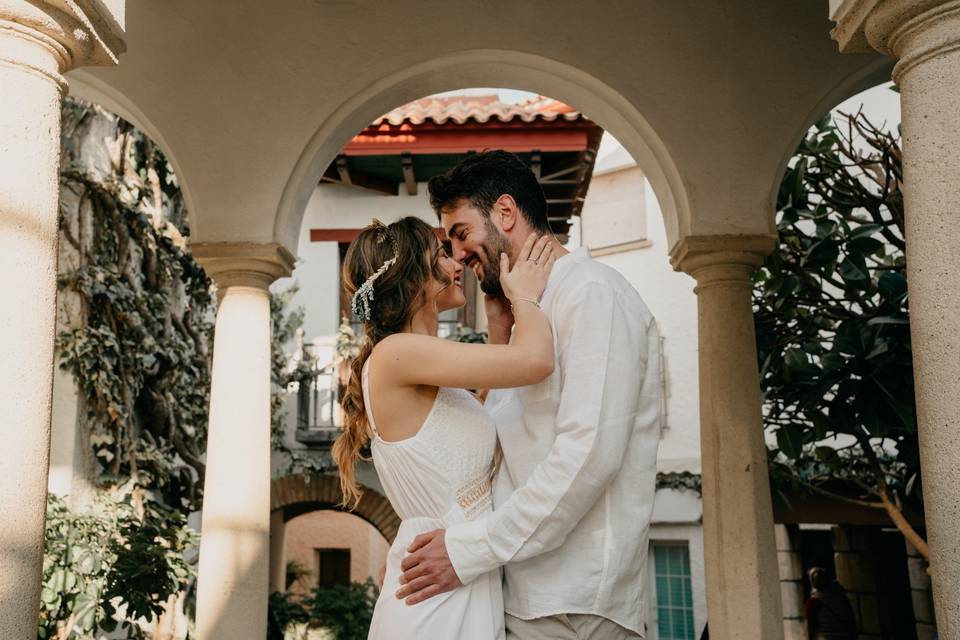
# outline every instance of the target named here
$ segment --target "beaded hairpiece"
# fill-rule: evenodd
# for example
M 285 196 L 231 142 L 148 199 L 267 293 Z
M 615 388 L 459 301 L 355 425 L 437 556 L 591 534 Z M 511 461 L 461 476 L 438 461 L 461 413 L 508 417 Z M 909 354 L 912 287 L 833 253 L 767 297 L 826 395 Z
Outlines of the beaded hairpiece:
M 395 236 L 389 228 L 375 218 L 369 227 L 377 232 L 377 243 L 383 243 L 385 239 L 390 242 L 393 252 L 393 257 L 384 262 L 374 273 L 370 275 L 356 291 L 351 302 L 351 308 L 354 315 L 360 320 L 364 322 L 370 321 L 372 317 L 372 305 L 374 298 L 374 282 L 398 260 L 399 254 L 399 247 Z

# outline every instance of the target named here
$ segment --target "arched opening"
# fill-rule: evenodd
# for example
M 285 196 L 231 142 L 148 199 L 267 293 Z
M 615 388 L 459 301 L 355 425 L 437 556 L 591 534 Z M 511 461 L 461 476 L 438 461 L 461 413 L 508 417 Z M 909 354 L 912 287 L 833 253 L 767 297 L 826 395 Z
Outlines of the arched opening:
M 553 97 L 585 113 L 617 138 L 645 170 L 661 205 L 669 242 L 675 242 L 689 217 L 683 182 L 667 150 L 652 127 L 632 104 L 607 85 L 578 69 L 537 56 L 511 51 L 480 50 L 455 54 L 413 65 L 401 73 L 383 77 L 349 99 L 332 115 L 320 125 L 304 149 L 288 181 L 279 205 L 274 231 L 277 241 L 293 247 L 299 234 L 301 220 L 311 194 L 326 169 L 346 143 L 373 120 L 398 106 L 425 96 L 466 87 L 520 87 L 539 94 Z
M 783 148 L 781 157 L 771 176 L 770 196 L 769 201 L 775 205 L 780 185 L 781 179 L 798 145 L 804 138 L 812 126 L 826 114 L 847 100 L 854 100 L 861 94 L 875 87 L 889 82 L 893 64 L 891 60 L 884 58 L 878 58 L 859 68 L 840 83 L 831 87 L 821 96 L 814 100 L 803 120 L 791 126 L 793 133 L 787 146 Z
M 282 512 L 286 521 L 304 513 L 321 509 L 329 509 L 344 510 L 339 506 L 343 499 L 337 477 L 328 475 L 312 476 L 298 474 L 275 479 L 271 482 L 271 513 Z M 388 541 L 392 541 L 396 535 L 401 520 L 384 496 L 375 490 L 367 488 L 359 504 L 351 513 L 369 522 Z
M 342 507 L 342 495 L 337 476 L 295 474 L 274 479 L 271 483 L 271 500 L 269 574 L 271 591 L 307 593 L 313 588 L 364 582 L 368 579 L 378 580 L 379 571 L 385 561 L 387 551 L 399 528 L 400 519 L 384 496 L 374 489 L 366 487 L 362 498 L 356 509 L 349 511 Z
M 351 583 L 362 583 L 370 579 L 378 581 L 379 571 L 386 561 L 390 543 L 381 533 L 367 521 L 356 515 L 327 508 L 320 508 L 304 512 L 287 520 L 284 527 L 284 546 L 285 590 L 296 593 L 304 593 L 315 587 L 347 586 Z
M 70 95 L 100 106 L 118 115 L 132 124 L 152 139 L 161 150 L 173 168 L 187 208 L 191 229 L 196 230 L 198 222 L 196 199 L 191 189 L 191 183 L 183 170 L 177 154 L 159 127 L 155 125 L 147 113 L 138 105 L 117 89 L 84 68 L 71 71 L 68 76 Z
M 405 215 L 418 215 L 434 226 L 438 223 L 427 199 L 427 178 L 452 166 L 468 153 L 489 148 L 505 148 L 518 154 L 540 177 L 548 202 L 557 218 L 554 232 L 568 235 L 568 248 L 587 248 L 596 260 L 612 266 L 634 285 L 660 322 L 665 354 L 661 369 L 671 372 L 662 378 L 664 423 L 661 445 L 663 470 L 670 474 L 699 473 L 697 384 L 688 382 L 673 389 L 668 379 L 697 380 L 696 302 L 691 278 L 669 267 L 669 221 L 645 164 L 587 112 L 532 91 L 472 88 L 428 96 L 416 95 L 411 103 L 392 104 L 355 130 L 320 173 L 308 200 L 298 233 L 300 263 L 294 277 L 301 289 L 291 306 L 302 306 L 306 312 L 304 342 L 319 365 L 318 383 L 306 387 L 300 381 L 295 395 L 308 398 L 304 411 L 291 397 L 289 415 L 297 417 L 297 424 L 288 423 L 292 449 L 300 444 L 322 455 L 338 428 L 335 396 L 338 377 L 331 366 L 339 357 L 337 327 L 341 312 L 349 313 L 349 301 L 339 300 L 341 261 L 350 239 L 375 216 L 387 223 Z M 706 615 L 700 500 L 696 493 L 662 486 L 651 532 L 651 554 L 686 564 L 680 579 L 692 595 L 688 607 L 656 607 L 656 593 L 651 589 L 650 619 L 684 626 L 691 634 L 702 629 Z M 443 335 L 455 335 L 457 328 L 485 330 L 475 294 L 473 307 L 440 322 Z M 561 138 L 572 131 L 581 136 L 582 147 L 551 146 L 549 134 Z M 651 564 L 651 575 L 636 578 L 655 584 L 658 569 Z
M 818 566 L 848 592 L 859 630 L 884 629 L 895 638 L 925 637 L 932 632 L 930 583 L 909 541 L 911 532 L 923 535 L 922 494 L 909 479 L 920 474 L 907 298 L 905 217 L 903 208 L 899 94 L 887 80 L 849 97 L 843 94 L 820 112 L 789 161 L 779 192 L 776 218 L 780 244 L 759 274 L 754 300 L 759 354 L 765 363 L 761 375 L 767 443 L 776 455 L 772 459 L 774 488 L 788 499 L 775 512 L 776 521 L 789 527 L 789 545 L 803 571 L 789 588 L 798 607 L 810 593 L 807 571 Z M 879 507 L 885 499 L 897 505 L 897 519 Z M 855 335 L 863 350 L 850 348 L 847 338 Z M 795 493 L 783 488 L 800 477 Z

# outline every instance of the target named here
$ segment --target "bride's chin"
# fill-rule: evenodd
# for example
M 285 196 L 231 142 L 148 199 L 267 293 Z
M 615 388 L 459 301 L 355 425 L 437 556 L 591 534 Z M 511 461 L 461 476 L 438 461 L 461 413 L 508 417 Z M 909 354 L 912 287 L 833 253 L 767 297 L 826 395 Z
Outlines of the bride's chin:
M 455 296 L 451 296 L 446 300 L 442 301 L 438 306 L 438 311 L 441 312 L 453 309 L 457 309 L 463 307 L 466 302 L 465 296 L 459 292 Z

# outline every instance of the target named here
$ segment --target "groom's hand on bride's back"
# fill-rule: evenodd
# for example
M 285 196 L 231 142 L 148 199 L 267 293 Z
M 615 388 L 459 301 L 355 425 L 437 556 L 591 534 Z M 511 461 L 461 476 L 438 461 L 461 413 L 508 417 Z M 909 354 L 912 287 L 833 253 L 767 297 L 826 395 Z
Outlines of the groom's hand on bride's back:
M 396 593 L 397 599 L 404 599 L 407 605 L 416 604 L 436 595 L 451 591 L 462 585 L 449 559 L 444 540 L 445 530 L 441 529 L 422 534 L 416 537 L 408 548 L 408 554 L 401 563 L 402 574 L 400 578 L 401 587 Z

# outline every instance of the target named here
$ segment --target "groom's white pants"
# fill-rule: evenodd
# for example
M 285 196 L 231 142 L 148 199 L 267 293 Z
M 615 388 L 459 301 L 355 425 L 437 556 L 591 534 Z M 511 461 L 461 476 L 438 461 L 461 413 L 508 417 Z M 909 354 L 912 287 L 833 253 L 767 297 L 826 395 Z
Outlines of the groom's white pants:
M 601 616 L 586 614 L 562 614 L 529 620 L 524 620 L 506 613 L 506 640 L 640 640 L 641 636 Z

